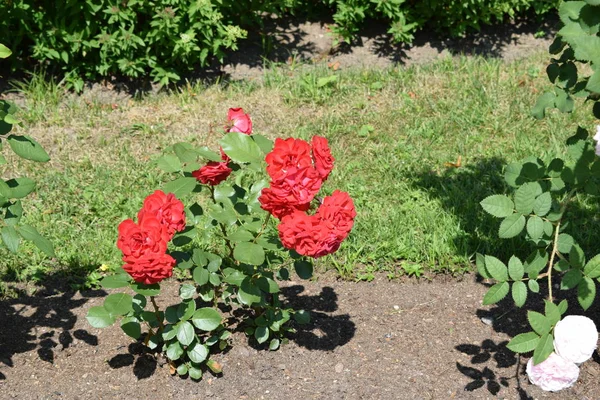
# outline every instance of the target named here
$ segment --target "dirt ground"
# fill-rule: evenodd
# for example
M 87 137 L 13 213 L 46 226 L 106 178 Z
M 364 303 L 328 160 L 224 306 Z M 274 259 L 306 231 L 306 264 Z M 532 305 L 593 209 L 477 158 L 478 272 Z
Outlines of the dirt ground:
M 579 380 L 573 388 L 554 394 L 544 392 L 529 383 L 523 370 L 528 357 L 518 358 L 504 347 L 510 338 L 527 329 L 526 314 L 506 302 L 490 307 L 480 305 L 487 286 L 470 275 L 460 278 L 436 277 L 432 279 L 389 281 L 383 276 L 368 284 L 340 281 L 330 274 L 318 275 L 314 281 L 292 281 L 283 285 L 283 298 L 294 307 L 310 310 L 313 318 L 309 326 L 300 326 L 289 344 L 274 352 L 258 348 L 241 333 L 234 335 L 231 348 L 214 357 L 224 368 L 220 377 L 207 372 L 200 383 L 170 375 L 168 365 L 143 352 L 143 346 L 133 342 L 116 326 L 97 330 L 88 325 L 85 316 L 89 307 L 101 304 L 106 293 L 100 290 L 76 293 L 58 290 L 50 283 L 31 296 L 26 289 L 19 298 L 0 300 L 0 398 L 5 399 L 299 399 L 596 399 L 600 398 L 600 358 L 597 354 L 582 366 Z M 340 68 L 358 65 L 378 67 L 425 62 L 457 53 L 479 54 L 511 60 L 548 47 L 553 33 L 553 21 L 537 24 L 511 24 L 498 28 L 486 28 L 479 34 L 456 40 L 442 40 L 426 33 L 418 36 L 414 47 L 393 46 L 378 27 L 370 28 L 356 45 L 333 50 L 326 26 L 315 23 L 281 24 L 273 27 L 275 42 L 269 57 L 274 62 L 290 62 L 290 57 L 317 62 L 339 64 Z M 251 40 L 239 53 L 231 56 L 227 65 L 217 73 L 231 79 L 259 79 L 263 70 L 263 54 Z M 176 301 L 177 283 L 166 284 L 159 300 L 163 306 Z M 600 326 L 600 307 L 596 304 L 586 313 Z M 584 313 L 573 304 L 570 314 Z M 542 299 L 530 299 L 538 307 Z
M 116 326 L 100 329 L 89 327 L 85 318 L 88 308 L 102 303 L 105 292 L 63 293 L 43 290 L 35 296 L 25 296 L 0 302 L 3 327 L 0 336 L 0 397 L 4 399 L 186 399 L 486 399 L 597 399 L 600 393 L 600 359 L 597 355 L 582 366 L 579 380 L 574 387 L 555 394 L 544 392 L 529 383 L 524 373 L 525 357 L 519 359 L 504 346 L 512 336 L 525 330 L 525 314 L 508 303 L 486 308 L 480 304 L 487 287 L 471 276 L 455 279 L 442 277 L 426 280 L 389 281 L 382 276 L 370 283 L 357 283 L 337 280 L 329 273 L 313 281 L 290 281 L 283 285 L 283 296 L 292 307 L 310 309 L 313 318 L 309 326 L 300 326 L 288 345 L 275 352 L 258 348 L 241 333 L 234 334 L 231 348 L 214 357 L 224 368 L 220 377 L 206 372 L 202 381 L 198 382 L 169 375 L 168 364 L 143 353 L 143 345 L 135 343 Z M 161 307 L 177 301 L 177 282 L 164 286 L 160 299 Z M 588 314 L 599 324 L 597 304 Z

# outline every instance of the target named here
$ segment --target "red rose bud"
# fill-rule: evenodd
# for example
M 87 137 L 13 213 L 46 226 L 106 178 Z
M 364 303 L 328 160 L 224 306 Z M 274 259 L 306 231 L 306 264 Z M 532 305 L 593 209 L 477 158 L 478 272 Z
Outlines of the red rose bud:
M 223 181 L 228 178 L 232 171 L 232 169 L 228 167 L 228 162 L 208 162 L 205 166 L 198 170 L 192 172 L 192 176 L 202 183 L 214 186 L 217 185 Z
M 331 154 L 327 139 L 323 137 L 318 136 L 314 136 L 312 140 L 312 154 L 314 161 L 315 167 L 321 177 L 324 182 L 333 168 L 335 159 Z
M 175 264 L 176 260 L 169 255 L 163 253 L 141 258 L 125 264 L 122 268 L 137 282 L 145 284 L 151 284 L 158 283 L 164 279 L 172 276 L 172 271 Z
M 238 132 L 243 133 L 249 135 L 252 133 L 252 122 L 249 114 L 245 114 L 242 108 L 230 108 L 228 112 L 228 124 L 226 128 L 226 132 Z
M 175 232 L 182 231 L 185 227 L 185 217 L 184 204 L 171 193 L 167 194 L 159 190 L 145 198 L 142 208 L 138 214 L 138 221 L 142 220 L 145 215 L 153 216 L 165 226 L 170 240 Z

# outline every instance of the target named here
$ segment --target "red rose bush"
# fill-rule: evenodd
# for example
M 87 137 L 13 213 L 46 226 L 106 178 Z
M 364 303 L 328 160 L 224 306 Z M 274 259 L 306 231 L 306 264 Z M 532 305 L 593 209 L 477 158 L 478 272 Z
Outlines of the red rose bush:
M 335 161 L 326 138 L 315 135 L 310 142 L 293 138 L 271 140 L 253 132 L 251 117 L 240 108 L 230 108 L 218 152 L 186 143 L 175 143 L 155 162 L 165 172 L 174 174 L 176 178 L 144 198 L 135 220 L 127 219 L 118 224 L 116 246 L 122 253 L 123 265 L 116 274 L 106 276 L 100 284 L 107 289 L 128 288 L 135 293 L 111 293 L 101 306 L 90 307 L 87 318 L 92 326 L 101 328 L 119 321 L 125 333 L 135 339 L 141 339 L 150 351 L 163 353 L 175 374 L 200 379 L 204 369 L 220 372 L 220 367 L 209 355 L 227 348 L 232 330 L 240 324 L 254 341 L 274 350 L 287 340 L 286 335 L 293 330 L 292 323 L 302 324 L 310 321 L 308 312 L 284 307 L 279 298 L 278 279 L 289 279 L 289 265 L 305 280 L 312 275 L 312 259 L 335 253 L 351 232 L 356 214 L 353 202 L 349 194 L 337 189 L 323 197 L 318 197 L 333 169 Z M 156 302 L 161 282 L 175 275 L 182 280 L 179 291 L 181 303 L 161 310 Z M 219 306 L 220 301 L 228 305 L 231 311 L 227 317 Z M 233 314 L 236 308 L 246 308 L 248 312 Z M 256 179 L 256 173 L 262 173 L 266 179 Z

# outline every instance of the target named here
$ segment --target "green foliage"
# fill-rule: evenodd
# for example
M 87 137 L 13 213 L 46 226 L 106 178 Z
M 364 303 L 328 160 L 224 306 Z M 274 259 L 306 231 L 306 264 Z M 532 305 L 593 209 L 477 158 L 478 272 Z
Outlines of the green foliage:
M 547 279 L 548 298 L 545 302 L 545 314 L 528 310 L 528 320 L 533 331 L 517 335 L 506 346 L 517 353 L 533 351 L 534 365 L 543 361 L 554 351 L 553 328 L 568 308 L 567 299 L 557 305 L 553 303 L 552 284 L 553 274 L 560 275 L 560 290 L 576 290 L 578 303 L 586 311 L 593 303 L 596 296 L 596 283 L 600 278 L 600 255 L 593 256 L 587 263 L 584 251 L 571 234 L 567 233 L 567 212 L 570 202 L 577 196 L 588 196 L 597 199 L 600 180 L 600 157 L 590 140 L 588 131 L 580 126 L 574 135 L 567 139 L 564 158 L 550 153 L 545 160 L 530 157 L 506 167 L 505 180 L 514 190 L 514 196 L 497 195 L 489 196 L 481 202 L 483 210 L 501 219 L 499 234 L 500 238 L 520 237 L 526 240 L 534 249 L 524 264 L 514 256 L 509 260 L 508 276 L 513 283 L 513 300 L 518 307 L 524 306 L 528 289 L 533 292 L 539 292 L 538 279 Z M 533 116 L 543 118 L 547 107 L 556 107 L 562 112 L 573 112 L 574 98 L 584 98 L 590 103 L 595 117 L 600 118 L 600 90 L 598 69 L 600 65 L 600 5 L 595 1 L 566 1 L 561 4 L 559 13 L 563 25 L 550 49 L 551 53 L 560 56 L 553 59 L 547 69 L 548 76 L 555 89 L 540 96 L 533 110 Z M 505 265 L 494 257 L 477 255 L 478 272 L 485 278 L 497 281 L 484 297 L 484 304 L 496 303 L 507 295 Z M 590 68 L 580 68 L 587 63 Z
M 21 200 L 34 191 L 36 186 L 35 181 L 26 177 L 18 177 L 6 180 L 0 179 L 0 236 L 4 244 L 11 252 L 16 253 L 20 247 L 21 238 L 31 242 L 49 257 L 54 257 L 54 250 L 52 244 L 42 236 L 38 232 L 34 227 L 22 222 L 23 212 Z M 29 136 L 11 134 L 13 126 L 20 123 L 15 114 L 17 110 L 15 105 L 5 100 L 0 100 L 0 151 L 4 149 L 4 144 L 8 143 L 10 148 L 17 156 L 27 160 L 39 162 L 47 162 L 50 158 L 42 146 Z M 11 55 L 11 51 L 5 46 L 0 43 L 0 58 L 5 58 Z M 0 166 L 7 166 L 7 159 L 0 153 Z
M 26 0 L 0 2 L 0 35 L 16 55 L 15 63 L 32 58 L 42 65 L 49 65 L 55 72 L 62 71 L 65 83 L 78 91 L 83 90 L 84 81 L 102 77 L 121 76 L 147 79 L 163 85 L 178 81 L 184 73 L 196 68 L 207 66 L 213 58 L 222 63 L 226 50 L 238 50 L 239 41 L 247 37 L 247 30 L 262 27 L 265 15 L 273 15 L 319 13 L 326 19 L 330 14 L 335 22 L 330 28 L 338 40 L 349 42 L 353 40 L 369 19 L 380 20 L 388 26 L 388 32 L 396 42 L 412 42 L 415 31 L 432 27 L 445 34 L 462 35 L 470 28 L 479 29 L 481 24 L 488 24 L 532 10 L 539 14 L 544 14 L 556 6 L 558 0 L 470 0 L 467 5 L 464 0 L 430 0 L 417 2 L 402 0 L 323 0 L 318 2 L 303 0 L 269 0 L 260 2 L 247 0 L 202 1 L 182 0 L 124 1 L 94 0 L 57 2 Z M 320 82 L 320 86 L 333 85 L 337 77 L 333 76 Z

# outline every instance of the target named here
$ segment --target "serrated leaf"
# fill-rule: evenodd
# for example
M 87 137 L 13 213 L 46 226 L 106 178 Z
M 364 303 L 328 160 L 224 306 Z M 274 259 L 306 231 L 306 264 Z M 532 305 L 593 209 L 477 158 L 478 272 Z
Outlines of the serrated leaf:
M 540 339 L 535 349 L 534 348 L 533 360 L 534 366 L 542 362 L 547 359 L 549 355 L 553 352 L 554 348 L 553 343 L 554 339 L 552 334 L 546 333 L 547 334 L 541 335 Z
M 568 303 L 566 299 L 563 299 L 558 305 L 559 310 L 562 316 L 566 312 L 568 307 Z
M 4 226 L 0 232 L 3 241 L 6 246 L 11 252 L 16 253 L 18 249 L 20 243 L 20 239 L 18 234 L 14 227 L 6 225 L 8 226 Z
M 586 85 L 586 89 L 592 92 L 599 93 L 600 93 L 600 70 L 596 70 L 590 77 Z
M 24 177 L 12 179 L 6 181 L 6 183 L 10 189 L 10 193 L 9 198 L 13 198 L 20 199 L 25 197 L 29 194 L 34 191 L 36 187 L 36 183 L 32 179 Z
M 489 273 L 485 267 L 485 258 L 484 254 L 476 253 L 476 265 L 479 275 L 486 279 L 491 279 L 492 277 Z
M 486 255 L 485 258 L 485 262 L 486 268 L 489 273 L 492 277 L 494 279 L 500 282 L 508 281 L 508 270 L 506 265 L 502 261 L 497 258 L 492 256 Z
M 234 161 L 238 163 L 261 163 L 263 160 L 263 154 L 257 143 L 248 135 L 237 132 L 229 132 L 221 139 L 220 144 L 227 155 Z
M 181 345 L 178 341 L 175 341 L 170 344 L 167 347 L 166 351 L 166 355 L 168 359 L 173 361 L 177 360 L 183 355 L 184 351 L 183 347 Z
M 515 281 L 519 281 L 523 278 L 524 274 L 524 269 L 523 265 L 521 261 L 518 257 L 514 256 L 511 256 L 508 263 L 508 273 L 511 279 Z
M 552 202 L 552 198 L 550 192 L 544 192 L 535 199 L 533 207 L 533 212 L 537 215 L 541 217 L 546 215 L 550 211 Z
M 529 290 L 534 293 L 538 293 L 540 288 L 539 289 L 539 284 L 536 280 L 530 279 L 527 283 Z
M 516 211 L 524 215 L 527 215 L 531 213 L 537 196 L 541 193 L 541 188 L 538 182 L 528 182 L 519 187 L 515 193 L 514 199 L 515 197 L 514 203 Z
M 163 187 L 163 191 L 166 193 L 172 193 L 179 198 L 183 196 L 193 192 L 197 184 L 196 178 L 191 177 L 182 177 L 167 183 Z
M 493 216 L 500 218 L 505 218 L 512 214 L 514 209 L 514 205 L 511 199 L 504 195 L 493 195 L 486 198 L 480 202 L 480 204 L 484 210 Z
M 545 314 L 548 319 L 550 325 L 554 326 L 561 318 L 561 313 L 559 307 L 555 304 L 554 303 L 547 300 L 544 300 L 545 304 Z
M 92 306 L 88 311 L 86 318 L 90 324 L 92 326 L 96 328 L 103 328 L 112 325 L 116 321 L 115 317 L 108 312 L 104 307 L 100 306 Z
M 193 298 L 196 293 L 196 288 L 194 285 L 188 284 L 182 284 L 179 289 L 179 294 L 181 298 L 185 300 Z
M 577 269 L 571 269 L 565 273 L 562 277 L 560 286 L 561 290 L 569 290 L 577 286 L 583 277 L 582 272 Z
M 598 254 L 588 261 L 584 268 L 584 273 L 587 277 L 592 278 L 596 278 L 600 277 L 600 254 Z
M 235 245 L 233 255 L 235 260 L 239 261 L 239 262 L 251 265 L 260 265 L 264 262 L 265 258 L 265 253 L 263 247 L 257 244 L 248 242 L 240 242 Z
M 500 225 L 498 233 L 500 238 L 504 238 L 505 239 L 514 237 L 519 235 L 522 231 L 525 226 L 526 220 L 524 216 L 516 213 L 508 217 L 503 220 Z
M 527 311 L 527 318 L 531 327 L 534 331 L 540 335 L 547 334 L 551 329 L 551 325 L 547 317 L 540 313 L 535 311 Z
M 527 298 L 527 287 L 525 283 L 521 281 L 517 281 L 512 284 L 512 297 L 516 306 L 518 307 L 522 307 L 525 303 Z
M 483 301 L 483 305 L 487 305 L 494 304 L 503 299 L 509 293 L 510 289 L 510 284 L 507 282 L 501 282 L 492 286 L 484 296 Z
M 584 276 L 577 286 L 577 296 L 579 303 L 584 310 L 587 310 L 592 304 L 595 298 L 596 294 L 596 287 L 595 283 L 590 277 Z
M 584 267 L 585 263 L 585 255 L 583 251 L 579 245 L 575 244 L 571 249 L 569 253 L 569 262 L 573 267 L 578 268 L 580 269 Z M 598 264 L 600 264 L 600 260 L 598 260 Z M 587 272 L 586 275 L 588 275 Z
M 192 317 L 192 323 L 199 329 L 204 331 L 209 332 L 214 330 L 221 324 L 222 318 L 218 311 L 212 308 L 206 307 L 197 310 Z
M 136 317 L 130 316 L 131 317 L 126 317 L 121 320 L 121 327 L 124 332 L 129 336 L 137 340 L 141 335 L 141 326 L 138 319 Z
M 130 277 L 126 274 L 117 274 L 113 275 L 109 275 L 103 278 L 100 283 L 103 288 L 119 288 L 128 286 L 130 282 Z
M 555 93 L 551 92 L 547 92 L 539 96 L 536 103 L 531 112 L 532 116 L 533 116 L 537 119 L 541 119 L 545 116 L 545 112 L 546 108 L 554 106 L 554 102 L 556 98 Z
M 534 350 L 537 346 L 541 337 L 534 332 L 528 332 L 519 334 L 510 340 L 506 347 L 510 350 L 516 353 L 526 353 Z
M 195 338 L 194 328 L 190 322 L 186 321 L 182 321 L 176 325 L 176 329 L 177 333 L 176 335 L 178 340 L 181 344 L 185 346 L 190 345 Z
M 133 310 L 133 299 L 131 295 L 124 293 L 117 293 L 108 295 L 104 301 L 104 308 L 111 314 L 117 316 L 126 314 Z
M 544 223 L 542 219 L 536 215 L 534 215 L 528 218 L 527 225 L 527 232 L 531 239 L 536 240 L 536 241 L 542 237 L 544 233 Z
M 170 154 L 166 154 L 157 160 L 157 166 L 163 171 L 168 173 L 172 173 L 180 171 L 182 166 L 180 160 L 174 155 Z
M 558 243 L 557 247 L 559 252 L 565 254 L 569 253 L 571 249 L 574 244 L 574 240 L 572 236 L 568 234 L 564 233 L 560 233 L 558 237 Z
M 24 136 L 10 135 L 7 140 L 11 148 L 17 155 L 28 160 L 39 162 L 46 162 L 50 160 L 50 158 L 42 146 L 29 136 Z
M 54 249 L 52 243 L 47 239 L 40 235 L 37 230 L 33 227 L 27 224 L 21 224 L 18 229 L 18 233 L 26 240 L 30 241 L 40 250 L 50 257 L 55 257 Z

